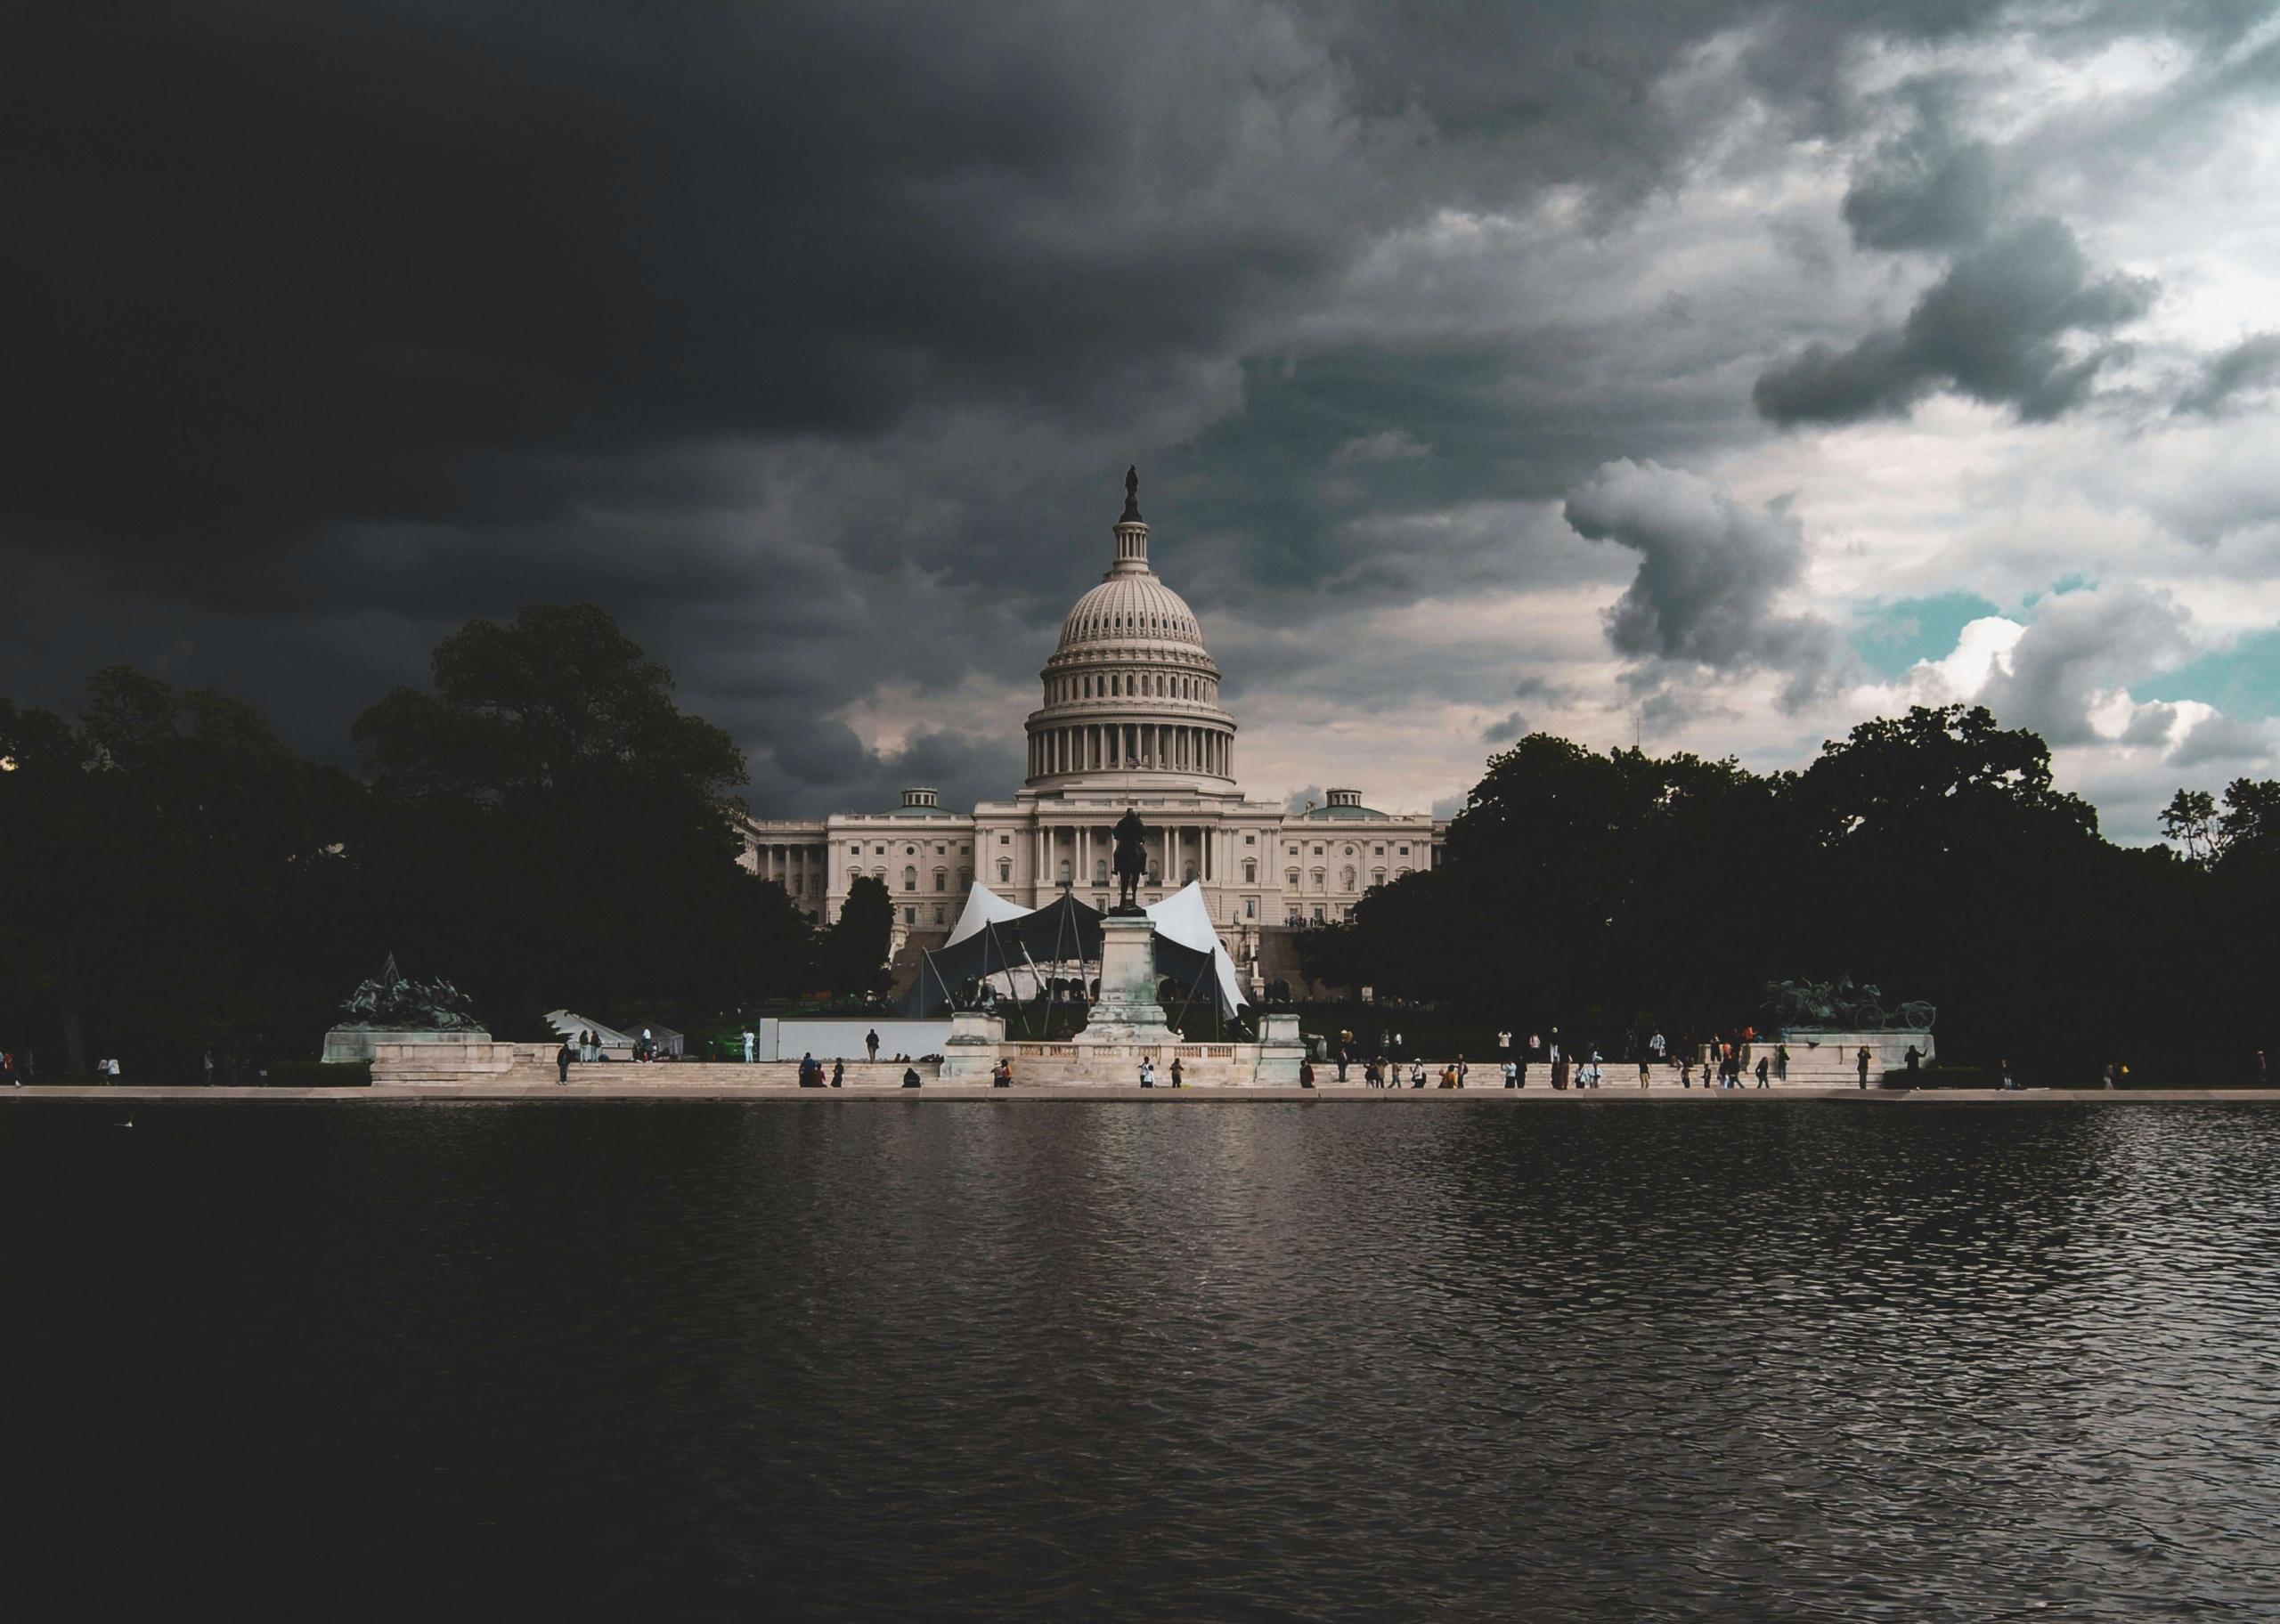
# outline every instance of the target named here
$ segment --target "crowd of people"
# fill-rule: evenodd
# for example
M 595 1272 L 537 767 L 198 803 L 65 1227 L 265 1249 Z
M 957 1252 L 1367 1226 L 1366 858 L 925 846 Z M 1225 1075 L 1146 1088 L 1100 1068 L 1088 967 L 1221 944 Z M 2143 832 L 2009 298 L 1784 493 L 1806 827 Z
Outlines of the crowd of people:
M 1753 1026 L 1744 1025 L 1735 1034 L 1714 1033 L 1707 1040 L 1684 1039 L 1673 1046 L 1660 1030 L 1622 1045 L 1635 1061 L 1638 1086 L 1649 1087 L 1658 1068 L 1673 1075 L 1682 1088 L 1694 1088 L 1698 1076 L 1704 1090 L 1770 1089 L 1788 1080 L 1792 1056 L 1785 1038 L 1762 1039 Z M 1540 1072 L 1554 1091 L 1600 1089 L 1606 1081 L 1608 1061 L 1595 1043 L 1568 1041 L 1556 1027 L 1519 1041 L 1510 1028 L 1497 1031 L 1498 1074 L 1504 1089 L 1526 1089 L 1534 1072 Z M 1426 1061 L 1407 1057 L 1403 1034 L 1389 1030 L 1371 1052 L 1358 1058 L 1355 1033 L 1341 1029 L 1332 1050 L 1338 1083 L 1348 1083 L 1351 1068 L 1358 1063 L 1365 1087 L 1423 1089 L 1430 1085 Z M 1465 1088 L 1471 1068 L 1462 1052 L 1430 1074 L 1443 1090 Z M 1853 1057 L 1857 1086 L 1869 1088 L 1875 1059 L 1868 1046 L 1860 1046 Z M 1911 1077 L 1919 1070 L 1923 1052 L 1911 1043 L 1902 1063 Z M 1301 1087 L 1315 1086 L 1311 1063 L 1302 1068 Z M 2015 1088 L 2007 1061 L 2001 1068 L 2002 1088 Z

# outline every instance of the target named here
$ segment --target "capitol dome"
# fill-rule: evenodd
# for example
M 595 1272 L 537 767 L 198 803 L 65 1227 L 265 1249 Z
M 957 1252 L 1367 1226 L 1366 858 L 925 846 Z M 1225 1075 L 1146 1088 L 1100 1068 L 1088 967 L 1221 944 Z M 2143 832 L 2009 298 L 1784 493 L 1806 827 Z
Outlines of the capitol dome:
M 1116 556 L 1102 581 L 1082 596 L 1066 616 L 1056 649 L 1041 673 L 1045 704 L 1028 718 L 1030 786 L 1064 790 L 1085 783 L 1127 789 L 1185 790 L 1217 795 L 1232 794 L 1234 719 L 1217 706 L 1219 675 L 1189 605 L 1155 574 L 1148 560 L 1148 528 L 1137 508 L 1137 471 L 1128 471 L 1126 508 L 1115 527 Z

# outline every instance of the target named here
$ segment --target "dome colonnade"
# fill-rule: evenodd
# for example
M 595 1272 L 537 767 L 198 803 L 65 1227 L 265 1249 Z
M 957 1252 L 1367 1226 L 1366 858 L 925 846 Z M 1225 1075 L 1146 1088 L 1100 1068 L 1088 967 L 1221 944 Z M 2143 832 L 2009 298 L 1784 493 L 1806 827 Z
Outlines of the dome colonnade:
M 1219 675 L 1190 606 L 1155 574 L 1148 558 L 1149 529 L 1137 507 L 1136 473 L 1128 472 L 1126 505 L 1115 529 L 1115 558 L 1102 581 L 1079 599 L 1064 621 L 1056 648 L 1042 670 L 1043 704 L 1028 717 L 1028 788 L 1062 789 L 1089 779 L 1136 790 L 1173 786 L 1234 795 L 1234 718 L 1218 705 Z

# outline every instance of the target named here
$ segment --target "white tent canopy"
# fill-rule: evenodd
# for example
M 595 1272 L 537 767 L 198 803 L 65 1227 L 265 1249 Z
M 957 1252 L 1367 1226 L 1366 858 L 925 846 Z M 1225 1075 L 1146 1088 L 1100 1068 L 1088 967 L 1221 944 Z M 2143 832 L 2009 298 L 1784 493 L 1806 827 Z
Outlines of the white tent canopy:
M 981 884 L 976 883 L 972 887 L 965 904 L 944 946 L 954 946 L 991 923 L 1001 922 L 1021 917 L 1031 911 L 998 895 Z
M 1145 908 L 1156 934 L 1195 952 L 1209 954 L 1225 1009 L 1242 1008 L 1249 1001 L 1240 987 L 1234 962 L 1217 935 L 1198 882 L 1191 881 L 1180 890 Z
M 1046 965 L 1071 962 L 1065 950 L 1073 950 L 1089 961 L 1098 954 L 1098 913 L 1063 894 L 1046 909 L 1025 908 L 976 883 L 943 947 L 927 955 L 932 981 L 924 978 L 915 995 L 930 1007 L 948 994 L 945 978 L 1005 973 L 1042 981 Z M 1208 956 L 1220 1007 L 1230 1013 L 1248 1003 L 1234 962 L 1217 936 L 1199 884 L 1192 881 L 1177 892 L 1144 909 L 1157 941 L 1179 949 L 1187 965 Z M 996 932 L 1052 910 L 1063 914 L 1049 934 L 1023 946 L 1017 928 L 1011 936 L 1024 962 L 1018 965 L 1005 957 L 992 966 L 989 943 L 1008 940 Z M 963 954 L 951 951 L 989 931 L 977 963 L 972 948 Z

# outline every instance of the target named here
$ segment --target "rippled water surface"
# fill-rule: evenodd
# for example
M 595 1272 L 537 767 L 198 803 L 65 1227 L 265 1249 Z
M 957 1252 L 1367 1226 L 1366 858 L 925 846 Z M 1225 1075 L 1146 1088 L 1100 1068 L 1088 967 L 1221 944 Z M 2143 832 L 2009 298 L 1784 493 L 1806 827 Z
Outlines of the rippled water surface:
M 148 1107 L 20 1107 L 0 1114 L 9 1419 L 4 1450 L 16 1616 L 679 1616 L 783 1619 L 2264 1619 L 2280 1618 L 2280 1109 L 1608 1103 L 1529 1109 L 1436 1102 L 1233 1106 L 846 1101 L 822 1105 Z

